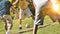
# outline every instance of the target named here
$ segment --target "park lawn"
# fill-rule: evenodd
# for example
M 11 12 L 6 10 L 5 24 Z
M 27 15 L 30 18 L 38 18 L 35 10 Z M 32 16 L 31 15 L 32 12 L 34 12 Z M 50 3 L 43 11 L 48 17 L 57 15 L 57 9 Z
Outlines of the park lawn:
M 51 26 L 52 25 L 42 28 L 38 29 L 38 30 L 37 34 L 60 34 L 60 27 L 57 23 L 57 25 Z M 18 27 L 19 23 L 18 20 L 13 20 L 13 27 L 11 31 L 11 34 L 20 34 L 17 32 L 21 31 L 21 29 L 20 31 Z M 27 24 L 25 23 L 29 23 L 32 28 L 33 26 L 33 22 L 32 18 L 27 18 L 23 20 L 23 24 L 22 24 L 24 31 L 26 29 L 25 25 Z M 3 25 L 3 21 L 0 21 L 0 34 L 5 34 L 4 26 Z M 51 19 L 47 16 L 46 15 L 44 22 L 44 24 L 48 24 L 52 23 Z M 29 32 L 21 33 L 24 34 L 32 34 L 34 32 L 31 31 Z

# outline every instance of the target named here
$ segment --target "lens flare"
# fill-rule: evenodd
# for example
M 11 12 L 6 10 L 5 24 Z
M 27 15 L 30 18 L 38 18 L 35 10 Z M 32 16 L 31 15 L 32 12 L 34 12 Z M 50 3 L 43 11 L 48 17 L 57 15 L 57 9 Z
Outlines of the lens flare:
M 58 12 L 59 8 L 59 5 L 57 4 L 57 0 L 51 0 L 52 6 L 55 11 Z
M 59 7 L 58 4 L 54 4 L 53 7 L 53 8 L 57 13 L 59 11 Z

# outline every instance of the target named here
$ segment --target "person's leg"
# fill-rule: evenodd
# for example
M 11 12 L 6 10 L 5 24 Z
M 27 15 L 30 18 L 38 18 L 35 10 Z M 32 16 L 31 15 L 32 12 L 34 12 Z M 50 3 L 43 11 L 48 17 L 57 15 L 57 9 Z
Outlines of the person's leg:
M 40 19 L 39 14 L 40 14 L 38 9 L 38 12 L 36 8 L 35 15 L 36 13 L 35 17 L 34 26 L 33 30 L 33 34 L 37 34 L 38 26 L 38 22 L 40 22 Z M 38 15 L 37 16 L 37 14 L 38 14 Z
M 39 13 L 40 17 L 39 15 L 36 19 L 35 17 L 35 21 L 34 24 L 35 22 L 33 30 L 33 34 L 37 34 L 38 26 L 39 24 L 41 28 L 43 25 L 44 20 L 44 16 L 42 12 L 40 15 Z
M 38 1 L 34 0 L 33 1 L 35 9 L 35 18 L 34 25 L 35 23 L 33 30 L 33 34 L 37 34 L 37 28 L 38 26 L 36 25 L 43 25 L 42 20 L 43 22 L 44 16 L 41 10 L 41 7 L 46 5 L 47 1 L 48 0 L 36 0 Z M 41 1 L 41 2 L 40 3 L 40 1 Z
M 20 7 L 19 16 L 19 29 L 22 29 L 22 21 L 23 15 L 23 11 Z
M 19 19 L 19 29 L 22 29 L 22 19 Z
M 7 15 L 5 15 L 3 16 L 5 23 L 6 34 L 10 34 L 10 30 L 11 30 L 13 25 L 11 16 Z
M 5 18 L 3 18 L 4 23 L 5 21 L 4 25 L 6 32 L 7 30 L 7 23 Z
M 34 25 L 33 30 L 33 34 L 37 34 L 38 25 Z
M 34 24 L 33 30 L 33 34 L 37 34 L 38 26 L 39 25 Z M 40 27 L 44 26 L 43 25 L 44 18 L 39 22 L 41 22 Z

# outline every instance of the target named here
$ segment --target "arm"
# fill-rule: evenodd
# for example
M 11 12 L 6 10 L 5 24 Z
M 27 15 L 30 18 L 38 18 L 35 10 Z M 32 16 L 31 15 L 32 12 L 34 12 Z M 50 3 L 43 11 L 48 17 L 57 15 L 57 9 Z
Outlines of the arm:
M 16 10 L 12 5 L 11 8 L 12 10 L 15 14 L 16 18 L 19 18 L 19 14 L 18 10 Z
M 11 8 L 12 9 L 14 13 L 18 13 L 18 12 L 12 5 Z
M 18 3 L 19 1 L 20 0 L 16 0 L 13 4 L 14 5 Z

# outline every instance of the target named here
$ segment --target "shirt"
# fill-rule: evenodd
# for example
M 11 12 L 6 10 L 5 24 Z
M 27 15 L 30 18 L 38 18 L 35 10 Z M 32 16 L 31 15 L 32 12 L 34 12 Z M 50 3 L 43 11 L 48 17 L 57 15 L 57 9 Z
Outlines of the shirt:
M 27 8 L 29 4 L 26 0 L 21 0 L 19 4 L 20 8 L 24 10 L 27 9 Z
M 0 2 L 0 16 L 2 16 L 6 14 L 10 14 L 10 7 L 13 5 L 7 0 L 3 0 L 1 1 Z

